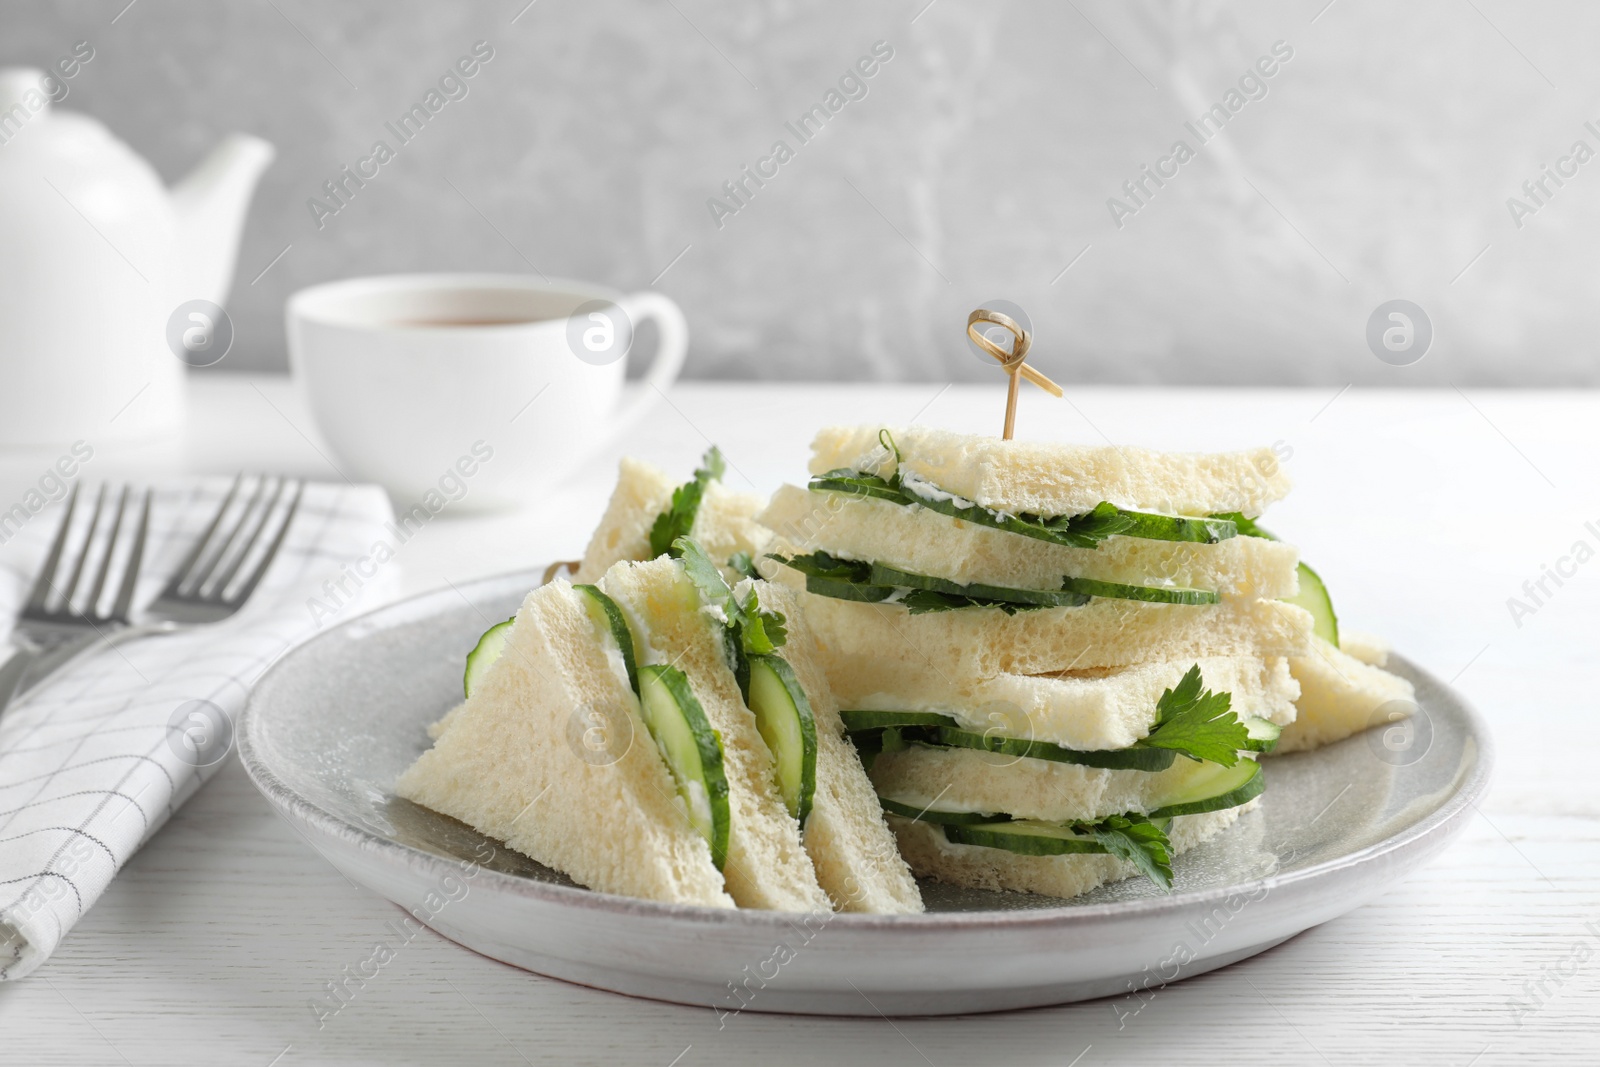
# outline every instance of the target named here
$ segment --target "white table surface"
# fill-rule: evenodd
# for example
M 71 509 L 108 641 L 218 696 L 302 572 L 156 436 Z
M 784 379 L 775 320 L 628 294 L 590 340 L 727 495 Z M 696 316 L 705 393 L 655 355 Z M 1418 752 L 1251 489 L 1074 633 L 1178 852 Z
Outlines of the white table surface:
M 713 1012 L 632 999 L 541 978 L 479 956 L 426 932 L 320 1031 L 307 1002 L 382 936 L 395 907 L 346 881 L 271 811 L 233 761 L 123 869 L 112 887 L 35 977 L 0 987 L 0 1063 L 13 1064 L 607 1063 L 690 1067 L 699 1063 L 1048 1064 L 1179 1064 L 1600 1062 L 1600 767 L 1600 561 L 1590 561 L 1519 628 L 1505 601 L 1582 538 L 1600 548 L 1600 395 L 1586 393 L 1145 390 L 1069 389 L 1068 402 L 1026 398 L 1019 435 L 1199 450 L 1284 442 L 1298 491 L 1271 512 L 1273 529 L 1299 543 L 1329 583 L 1345 625 L 1378 631 L 1426 667 L 1457 685 L 1491 722 L 1499 750 L 1493 791 L 1463 838 L 1423 871 L 1362 908 L 1241 964 L 1164 988 L 1122 1029 L 1110 1000 L 1006 1015 L 927 1020 L 829 1019 L 743 1015 L 720 1029 Z M 443 516 L 405 546 L 393 565 L 406 593 L 578 553 L 610 492 L 615 457 L 627 451 L 686 474 L 710 439 L 730 458 L 729 484 L 767 489 L 803 478 L 808 437 L 824 421 L 920 422 L 992 432 L 999 425 L 1000 389 L 933 385 L 685 385 L 605 454 L 518 516 Z M 101 455 L 87 477 L 264 468 L 335 479 L 304 408 L 284 379 L 209 376 L 193 389 L 191 433 L 180 447 Z M 36 478 L 34 458 L 0 463 L 0 486 Z M 1513 997 L 1536 1008 L 1518 1022 Z

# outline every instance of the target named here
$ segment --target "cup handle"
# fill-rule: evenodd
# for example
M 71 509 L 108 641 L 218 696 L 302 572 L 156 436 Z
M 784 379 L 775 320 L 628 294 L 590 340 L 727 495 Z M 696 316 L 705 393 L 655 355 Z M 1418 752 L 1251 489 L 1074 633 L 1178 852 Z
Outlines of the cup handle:
M 664 393 L 677 379 L 685 362 L 688 336 L 687 323 L 679 306 L 667 296 L 655 291 L 639 291 L 622 297 L 618 306 L 628 315 L 636 333 L 639 322 L 652 318 L 658 323 L 659 339 L 656 353 L 649 371 L 643 378 L 639 395 L 620 409 L 612 421 L 616 432 L 625 431 L 659 403 Z

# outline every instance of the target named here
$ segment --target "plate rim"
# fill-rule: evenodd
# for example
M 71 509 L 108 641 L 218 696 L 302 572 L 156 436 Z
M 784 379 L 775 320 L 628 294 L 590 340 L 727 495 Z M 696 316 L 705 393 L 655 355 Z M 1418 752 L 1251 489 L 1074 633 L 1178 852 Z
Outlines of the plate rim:
M 1418 822 L 1357 851 L 1286 874 L 1270 874 L 1226 886 L 1172 892 L 1160 897 L 1052 907 L 896 914 L 830 913 L 830 925 L 862 931 L 906 931 L 908 935 L 932 930 L 1060 928 L 1116 920 L 1144 920 L 1165 913 L 1182 914 L 1196 907 L 1262 891 L 1275 893 L 1418 850 L 1442 834 L 1447 844 L 1452 831 L 1488 790 L 1494 762 L 1494 744 L 1484 719 L 1462 694 L 1403 655 L 1391 653 L 1406 669 L 1449 695 L 1465 720 L 1478 753 L 1443 803 Z M 290 669 L 294 660 L 314 644 L 356 627 L 370 627 L 381 616 L 398 623 L 407 615 L 426 617 L 431 601 L 472 603 L 475 591 L 538 587 L 545 567 L 502 572 L 409 595 L 379 606 L 331 626 L 284 653 L 255 681 L 236 729 L 239 757 L 252 783 L 277 810 L 326 835 L 437 876 L 457 870 L 465 860 L 450 858 L 389 838 L 322 808 L 281 780 L 261 756 L 254 734 L 260 694 Z M 666 903 L 542 881 L 480 867 L 475 877 L 487 877 L 497 890 L 553 906 L 718 926 L 788 928 L 790 912 Z

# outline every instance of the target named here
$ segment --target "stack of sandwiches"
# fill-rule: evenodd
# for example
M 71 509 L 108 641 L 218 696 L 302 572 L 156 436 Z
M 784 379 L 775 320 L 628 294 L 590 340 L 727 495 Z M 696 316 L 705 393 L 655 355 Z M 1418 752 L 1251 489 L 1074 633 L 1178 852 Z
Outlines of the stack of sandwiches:
M 1254 520 L 1289 487 L 1271 450 L 1205 455 L 1032 444 L 930 430 L 824 429 L 814 442 L 809 486 L 781 488 L 759 518 L 775 535 L 768 552 L 783 568 L 773 576 L 798 590 L 828 675 L 906 857 L 917 874 L 966 886 L 1074 896 L 1110 880 L 1140 874 L 1170 888 L 1172 857 L 1214 836 L 1256 804 L 1266 784 L 1256 757 L 1283 743 L 1319 744 L 1344 726 L 1324 717 L 1314 732 L 1296 735 L 1297 705 L 1312 690 L 1318 705 L 1363 702 L 1362 684 L 1408 694 L 1405 681 L 1338 653 L 1327 593 L 1293 547 L 1267 535 Z
M 809 485 L 782 487 L 770 500 L 725 489 L 716 448 L 684 484 L 637 460 L 624 460 L 616 490 L 573 578 L 534 589 L 516 616 L 487 631 L 467 659 L 465 701 L 432 728 L 434 744 L 399 781 L 399 794 L 458 819 L 594 889 L 669 902 L 788 910 L 921 911 L 915 875 L 966 886 L 1071 897 L 1136 874 L 1171 888 L 1173 858 L 1216 835 L 1259 802 L 1265 786 L 1258 756 L 1326 744 L 1369 726 L 1375 708 L 1411 698 L 1410 684 L 1382 669 L 1386 653 L 1378 641 L 1340 632 L 1318 576 L 1255 520 L 1289 488 L 1271 450 L 1205 455 L 1032 444 L 929 430 L 823 429 L 814 442 Z

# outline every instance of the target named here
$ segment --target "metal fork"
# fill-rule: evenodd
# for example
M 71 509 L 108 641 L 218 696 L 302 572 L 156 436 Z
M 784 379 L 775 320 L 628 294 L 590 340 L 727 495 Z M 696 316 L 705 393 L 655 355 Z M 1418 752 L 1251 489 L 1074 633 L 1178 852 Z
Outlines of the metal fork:
M 17 695 L 26 691 L 91 647 L 211 624 L 230 617 L 244 606 L 272 563 L 293 520 L 304 489 L 304 481 L 292 480 L 293 490 L 278 527 L 241 581 L 240 574 L 292 482 L 280 476 L 269 496 L 268 487 L 274 480 L 262 475 L 244 508 L 224 529 L 224 523 L 244 481 L 238 474 L 205 530 L 157 597 L 145 608 L 136 624 L 129 614 L 147 537 L 151 493 L 146 489 L 132 547 L 128 553 L 112 607 L 103 613 L 100 607 L 131 491 L 123 488 L 94 579 L 80 608 L 75 596 L 93 546 L 105 505 L 106 489 L 102 486 L 76 561 L 68 564 L 64 590 L 58 584 L 78 496 L 78 486 L 73 487 L 60 527 L 12 632 L 17 651 L 0 669 L 0 712 Z

